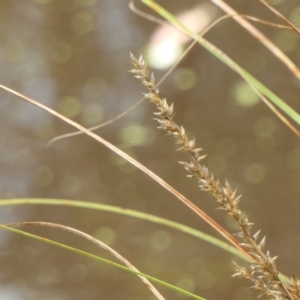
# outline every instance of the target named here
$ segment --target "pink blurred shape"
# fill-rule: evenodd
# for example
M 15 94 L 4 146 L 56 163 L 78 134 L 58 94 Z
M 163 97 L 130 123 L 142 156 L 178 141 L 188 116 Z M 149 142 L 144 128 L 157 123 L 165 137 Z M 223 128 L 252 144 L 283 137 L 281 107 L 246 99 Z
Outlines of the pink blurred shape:
M 182 34 L 177 30 L 169 26 L 160 25 L 154 32 L 150 38 L 146 55 L 149 65 L 154 68 L 161 69 L 168 69 L 179 57 L 182 54 L 184 45 L 190 40 L 190 38 Z M 212 23 L 216 16 L 217 8 L 210 4 L 202 4 L 183 12 L 176 16 L 182 23 L 192 31 L 200 33 Z

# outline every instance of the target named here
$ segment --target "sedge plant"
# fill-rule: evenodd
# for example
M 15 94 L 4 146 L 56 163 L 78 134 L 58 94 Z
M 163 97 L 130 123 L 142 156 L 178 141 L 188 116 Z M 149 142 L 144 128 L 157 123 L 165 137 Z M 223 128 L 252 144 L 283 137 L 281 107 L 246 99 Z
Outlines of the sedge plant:
M 265 246 L 265 237 L 259 237 L 260 232 L 252 233 L 253 223 L 248 220 L 247 214 L 239 209 L 240 196 L 237 191 L 232 188 L 229 182 L 221 183 L 204 164 L 206 156 L 195 140 L 188 137 L 184 128 L 175 122 L 175 107 L 160 95 L 155 77 L 150 71 L 145 60 L 141 57 L 137 58 L 131 54 L 131 60 L 135 69 L 131 71 L 147 89 L 143 99 L 139 103 L 147 99 L 156 106 L 155 118 L 160 128 L 168 135 L 173 136 L 181 151 L 186 152 L 190 161 L 180 162 L 187 171 L 188 176 L 195 179 L 201 191 L 208 193 L 215 198 L 219 209 L 223 210 L 230 215 L 239 227 L 239 232 L 234 236 L 173 187 L 133 158 L 95 133 L 48 107 L 34 100 L 5 86 L 0 85 L 1 88 L 63 120 L 81 132 L 86 134 L 104 145 L 142 171 L 167 190 L 215 229 L 227 241 L 226 243 L 206 234 L 181 224 L 155 216 L 131 210 L 125 210 L 121 207 L 61 199 L 4 199 L 0 201 L 0 206 L 13 205 L 56 205 L 73 206 L 122 214 L 174 228 L 200 238 L 236 255 L 248 262 L 248 266 L 245 267 L 235 263 L 235 272 L 232 276 L 248 278 L 252 283 L 252 287 L 259 291 L 258 295 L 267 299 L 288 300 L 300 299 L 300 282 L 295 274 L 289 278 L 280 273 L 276 264 L 276 256 L 272 256 Z M 59 224 L 41 221 L 32 222 L 20 222 L 1 225 L 1 228 L 13 232 L 57 246 L 108 264 L 139 276 L 157 299 L 165 299 L 152 283 L 158 283 L 194 299 L 205 299 L 200 296 L 196 295 L 141 272 L 125 258 L 107 245 L 91 236 L 74 228 Z M 153 0 L 141 0 L 172 25 L 205 48 L 240 75 L 281 120 L 299 136 L 299 131 L 290 120 L 300 126 L 300 115 L 274 93 L 265 86 L 214 45 L 208 42 L 203 36 L 186 28 L 179 20 Z M 37 236 L 15 228 L 28 225 L 45 226 L 63 230 L 81 237 L 94 243 L 108 251 L 116 258 L 123 263 L 126 267 L 61 243 Z M 294 63 L 288 58 L 272 43 L 246 20 L 252 17 L 240 15 L 221 0 L 210 0 L 225 11 L 227 16 L 234 19 L 268 48 L 298 78 L 300 78 L 300 72 Z M 262 0 L 263 4 L 267 6 L 286 22 L 285 28 L 299 32 L 297 28 L 266 2 Z

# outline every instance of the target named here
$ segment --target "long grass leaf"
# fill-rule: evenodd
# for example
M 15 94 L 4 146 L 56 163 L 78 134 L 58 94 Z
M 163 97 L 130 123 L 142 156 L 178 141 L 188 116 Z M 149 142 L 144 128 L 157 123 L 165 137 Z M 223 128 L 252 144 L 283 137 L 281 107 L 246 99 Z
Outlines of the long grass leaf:
M 190 209 L 206 222 L 218 232 L 233 245 L 247 256 L 251 257 L 249 253 L 241 246 L 237 240 L 220 225 L 203 211 L 173 187 L 161 178 L 156 174 L 147 168 L 142 164 L 129 155 L 100 136 L 94 133 L 83 126 L 70 119 L 56 111 L 42 104 L 37 101 L 18 92 L 3 85 L 0 85 L 0 88 L 9 92 L 15 95 L 23 100 L 32 104 L 42 109 L 76 128 L 82 131 L 114 152 L 139 169 L 155 181 L 160 185 L 171 193 L 179 200 Z
M 53 223 L 38 221 L 29 221 L 31 222 L 25 221 L 27 222 L 19 222 L 15 223 L 3 224 L 3 225 L 8 227 L 33 226 L 44 226 L 53 228 L 66 231 L 73 234 L 77 235 L 87 240 L 92 242 L 103 249 L 107 251 L 126 266 L 130 269 L 139 272 L 139 271 L 135 266 L 119 253 L 117 251 L 98 239 L 92 236 L 77 229 L 67 226 L 61 224 Z M 138 276 L 150 290 L 158 300 L 166 300 L 151 283 L 147 278 L 138 275 Z
M 183 24 L 174 16 L 169 12 L 161 6 L 152 0 L 140 0 L 154 10 L 160 15 L 170 22 L 172 25 L 191 38 L 198 41 L 198 43 L 210 52 L 220 60 L 232 69 L 243 77 L 246 81 L 252 85 L 263 94 L 267 97 L 277 106 L 283 111 L 299 125 L 300 125 L 300 115 L 280 98 L 259 81 L 253 76 L 235 62 L 223 52 L 215 46 L 202 37 L 196 33 L 190 30 Z
M 139 275 L 159 284 L 189 297 L 200 300 L 206 300 L 201 297 L 187 291 L 181 289 L 175 286 L 160 280 L 156 278 L 143 273 L 137 272 L 119 264 L 103 258 L 92 254 L 64 244 L 39 236 L 20 230 L 6 226 L 0 224 L 0 228 L 19 234 L 27 237 L 47 243 L 68 250 L 88 257 L 102 262 L 123 270 L 133 274 Z
M 57 199 L 41 199 L 25 198 L 23 199 L 6 199 L 0 200 L 0 206 L 23 205 L 31 204 L 32 205 L 50 205 L 67 206 L 83 208 L 105 211 L 119 214 L 136 218 L 162 225 L 164 225 L 188 234 L 201 239 L 218 247 L 229 252 L 230 253 L 241 258 L 249 261 L 249 258 L 245 256 L 242 252 L 238 250 L 234 247 L 229 244 L 218 239 L 212 236 L 190 227 L 170 220 L 153 215 L 137 211 L 116 206 L 109 205 L 105 204 L 82 201 L 73 200 Z

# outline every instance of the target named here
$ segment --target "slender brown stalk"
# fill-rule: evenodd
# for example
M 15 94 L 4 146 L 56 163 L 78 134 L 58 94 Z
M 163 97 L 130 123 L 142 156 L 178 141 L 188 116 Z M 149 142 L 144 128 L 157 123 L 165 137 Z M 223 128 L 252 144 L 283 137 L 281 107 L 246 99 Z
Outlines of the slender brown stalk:
M 98 125 L 88 128 L 91 131 L 93 131 L 101 128 L 105 126 L 109 125 L 125 116 L 126 115 L 131 111 L 133 110 L 142 103 L 147 98 L 143 97 L 140 99 L 135 103 L 127 109 L 118 115 L 111 119 Z M 187 48 L 182 54 L 176 62 L 169 69 L 157 84 L 157 86 L 158 86 L 163 83 L 166 78 L 170 75 L 182 60 L 195 45 L 197 42 L 195 39 Z M 84 132 L 80 131 L 76 131 L 71 133 L 60 135 L 50 140 L 47 144 L 47 146 L 50 146 L 53 142 L 66 138 L 82 134 L 84 134 Z
M 10 93 L 15 95 L 23 100 L 28 102 L 42 109 L 67 123 L 78 129 L 102 144 L 118 155 L 123 158 L 146 174 L 164 188 L 172 194 L 185 205 L 204 220 L 206 222 L 219 233 L 228 241 L 249 258 L 252 258 L 249 254 L 238 242 L 238 241 L 221 226 L 203 211 L 183 195 L 157 175 L 151 171 L 142 164 L 121 150 L 98 135 L 54 110 L 38 102 L 33 99 L 5 86 L 0 84 L 0 88 Z
M 201 164 L 206 155 L 200 155 L 202 148 L 196 148 L 195 140 L 189 140 L 183 127 L 176 124 L 173 119 L 174 113 L 173 105 L 168 105 L 166 99 L 161 99 L 155 83 L 155 79 L 153 74 L 149 75 L 149 70 L 147 65 L 143 58 L 137 59 L 131 54 L 132 62 L 135 68 L 131 72 L 147 87 L 148 93 L 144 95 L 155 104 L 158 110 L 155 114 L 157 116 L 155 120 L 161 125 L 158 127 L 174 137 L 181 150 L 189 153 L 191 160 L 189 163 L 185 162 L 181 162 L 185 168 L 190 173 L 189 177 L 197 178 L 200 188 L 215 197 L 222 210 L 224 210 L 233 217 L 241 230 L 238 235 L 241 240 L 241 244 L 247 251 L 252 258 L 251 266 L 247 268 L 236 266 L 236 272 L 235 276 L 241 276 L 250 279 L 254 284 L 254 288 L 258 289 L 265 298 L 278 299 L 282 300 L 287 299 L 291 300 L 298 299 L 285 285 L 279 278 L 277 269 L 275 263 L 276 257 L 272 257 L 268 251 L 264 254 L 263 249 L 265 245 L 265 237 L 258 241 L 259 232 L 252 236 L 251 229 L 253 225 L 248 219 L 244 212 L 241 211 L 238 206 L 240 199 L 235 190 L 232 189 L 228 182 L 223 186 L 206 167 Z
M 272 27 L 280 29 L 289 30 L 289 31 L 294 30 L 294 28 L 290 26 L 283 25 L 271 22 L 251 16 L 242 14 L 239 14 L 243 17 L 251 21 L 255 22 Z
M 272 111 L 283 123 L 299 137 L 300 137 L 300 131 L 284 116 L 269 100 L 259 91 L 250 83 L 252 82 L 247 81 L 247 82 L 254 91 L 260 98 Z
M 298 67 L 273 43 L 263 34 L 255 27 L 244 18 L 235 11 L 235 10 L 222 0 L 209 0 L 223 10 L 225 12 L 230 15 L 232 15 L 232 18 L 237 22 L 266 47 L 280 60 L 281 60 L 283 64 L 285 64 L 288 69 L 300 80 L 300 71 Z
M 293 30 L 299 34 L 300 34 L 300 30 L 291 22 L 285 17 L 277 10 L 269 4 L 264 0 L 260 0 L 260 2 L 261 2 L 266 6 L 275 14 L 280 18 L 286 22 Z
M 59 224 L 55 223 L 36 221 L 31 221 L 29 222 L 20 222 L 5 224 L 5 226 L 10 227 L 16 227 L 30 225 L 51 227 L 73 233 L 90 241 L 99 246 L 105 250 L 109 252 L 116 258 L 120 261 L 130 269 L 137 272 L 141 272 L 126 259 L 116 251 L 103 242 L 97 239 L 92 236 L 74 228 Z M 165 299 L 158 291 L 149 281 L 148 279 L 142 276 L 138 275 L 137 275 L 144 283 L 150 290 L 153 293 L 157 299 L 161 300 L 165 300 Z
M 258 96 L 278 117 L 283 123 L 287 126 L 300 138 L 300 132 L 281 112 L 272 104 L 270 100 L 263 95 L 259 90 L 254 87 L 250 80 L 246 78 L 241 74 L 240 70 L 235 63 L 231 63 L 231 67 L 239 74 L 244 78 L 249 85 Z M 204 36 L 207 32 L 213 28 L 219 23 L 229 18 L 233 18 L 234 16 L 238 15 L 247 19 L 273 27 L 282 29 L 295 30 L 290 26 L 285 26 L 269 22 L 246 15 L 240 14 L 233 15 L 226 15 L 221 17 L 216 20 L 203 31 L 199 34 L 198 38 Z M 132 11 L 140 16 L 158 24 L 171 27 L 177 29 L 170 24 L 164 21 L 153 16 L 138 9 L 134 5 L 132 1 L 129 6 Z M 186 56 L 191 46 L 189 47 L 171 69 L 180 62 L 182 58 Z M 160 80 L 156 85 L 157 89 L 164 80 Z M 170 74 L 169 70 L 163 78 Z M 199 39 L 195 38 L 195 42 Z M 219 51 L 221 49 L 215 49 Z

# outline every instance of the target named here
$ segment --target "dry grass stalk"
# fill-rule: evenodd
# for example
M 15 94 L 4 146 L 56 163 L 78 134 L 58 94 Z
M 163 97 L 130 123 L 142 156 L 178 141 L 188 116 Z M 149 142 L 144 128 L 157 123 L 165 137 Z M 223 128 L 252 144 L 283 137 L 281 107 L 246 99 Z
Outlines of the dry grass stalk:
M 131 53 L 131 59 L 135 69 L 131 71 L 147 88 L 148 92 L 144 96 L 155 104 L 158 110 L 155 114 L 157 116 L 155 120 L 160 124 L 159 128 L 165 130 L 169 135 L 173 135 L 182 150 L 189 153 L 191 158 L 191 162 L 180 162 L 190 174 L 189 177 L 197 178 L 201 189 L 209 193 L 215 197 L 221 209 L 225 211 L 234 218 L 240 229 L 238 236 L 241 240 L 241 245 L 249 254 L 252 258 L 251 266 L 247 268 L 236 265 L 236 272 L 234 276 L 244 277 L 249 279 L 254 283 L 254 288 L 260 291 L 262 296 L 269 299 L 287 299 L 291 300 L 296 299 L 300 299 L 299 286 L 299 282 L 294 275 L 288 288 L 280 279 L 275 263 L 276 257 L 272 257 L 268 251 L 264 254 L 265 237 L 258 241 L 259 232 L 253 235 L 251 233 L 252 224 L 238 206 L 240 198 L 227 182 L 222 186 L 220 182 L 209 171 L 201 162 L 205 157 L 205 155 L 200 155 L 202 148 L 196 148 L 195 140 L 189 140 L 183 127 L 178 125 L 173 121 L 174 111 L 173 105 L 168 105 L 166 99 L 161 99 L 155 83 L 155 79 L 153 74 L 150 75 L 148 67 L 145 61 L 141 58 L 137 60 Z
M 229 15 L 232 15 L 232 18 L 248 31 L 248 32 L 269 49 L 289 70 L 300 80 L 300 70 L 282 51 L 263 34 L 255 27 L 239 14 L 231 7 L 226 3 L 222 0 L 209 0 L 216 5 L 226 13 Z
M 0 88 L 16 96 L 25 101 L 38 107 L 71 125 L 75 128 L 83 132 L 97 141 L 139 169 L 147 175 L 172 194 L 185 205 L 200 217 L 225 238 L 229 242 L 233 245 L 244 254 L 250 258 L 249 253 L 239 244 L 237 240 L 222 227 L 203 211 L 183 195 L 157 175 L 151 171 L 142 164 L 115 146 L 93 132 L 70 119 L 66 117 L 54 110 L 46 106 L 27 96 L 7 87 L 0 84 Z
M 74 228 L 67 226 L 55 223 L 44 222 L 38 221 L 32 221 L 30 222 L 19 222 L 6 224 L 3 226 L 12 227 L 17 227 L 29 225 L 40 226 L 44 226 L 58 229 L 66 231 L 74 234 L 84 238 L 90 241 L 99 246 L 105 250 L 111 253 L 114 257 L 120 261 L 130 269 L 136 272 L 141 272 L 125 258 L 112 248 L 103 242 L 97 239 L 92 236 Z M 140 275 L 137 275 L 144 283 L 150 290 L 158 300 L 166 300 L 151 283 L 148 279 Z
M 284 26 L 269 22 L 246 15 L 236 13 L 227 15 L 221 17 L 216 20 L 211 24 L 203 31 L 199 35 L 189 30 L 182 24 L 172 21 L 171 20 L 171 24 L 167 24 L 163 21 L 144 12 L 139 10 L 131 2 L 130 6 L 131 10 L 137 14 L 151 21 L 171 27 L 178 30 L 196 41 L 205 48 L 216 55 L 218 52 L 218 57 L 224 62 L 225 59 L 227 65 L 240 75 L 250 86 L 253 90 L 258 96 L 278 117 L 287 126 L 300 138 L 300 132 L 272 103 L 268 98 L 264 96 L 261 89 L 257 89 L 257 85 L 253 85 L 252 79 L 251 81 L 248 76 L 245 76 L 244 70 L 231 59 L 222 51 L 214 45 L 203 39 L 203 35 L 204 35 L 217 24 L 222 21 L 229 18 L 234 18 L 238 17 L 243 19 L 256 33 L 257 31 L 246 19 L 261 23 L 270 26 L 283 29 L 294 30 L 293 26 Z M 162 11 L 165 10 L 153 1 L 153 0 L 149 0 L 153 4 L 155 4 L 155 7 L 151 7 L 158 12 L 163 16 Z M 230 10 L 232 10 L 226 3 L 222 2 L 225 6 L 223 7 Z M 266 40 L 266 36 L 265 38 L 260 31 L 260 37 L 262 38 L 262 42 Z M 276 100 L 278 106 L 281 107 L 278 103 L 281 99 Z M 274 44 L 273 44 L 276 49 L 280 51 Z M 170 19 L 170 15 L 168 18 L 167 19 Z M 156 86 L 158 87 L 159 83 Z M 144 2 L 145 0 L 141 0 Z
M 296 32 L 299 34 L 300 34 L 300 30 L 291 22 L 285 17 L 277 10 L 269 4 L 264 0 L 260 0 L 264 5 L 268 7 L 271 11 L 284 21 Z

